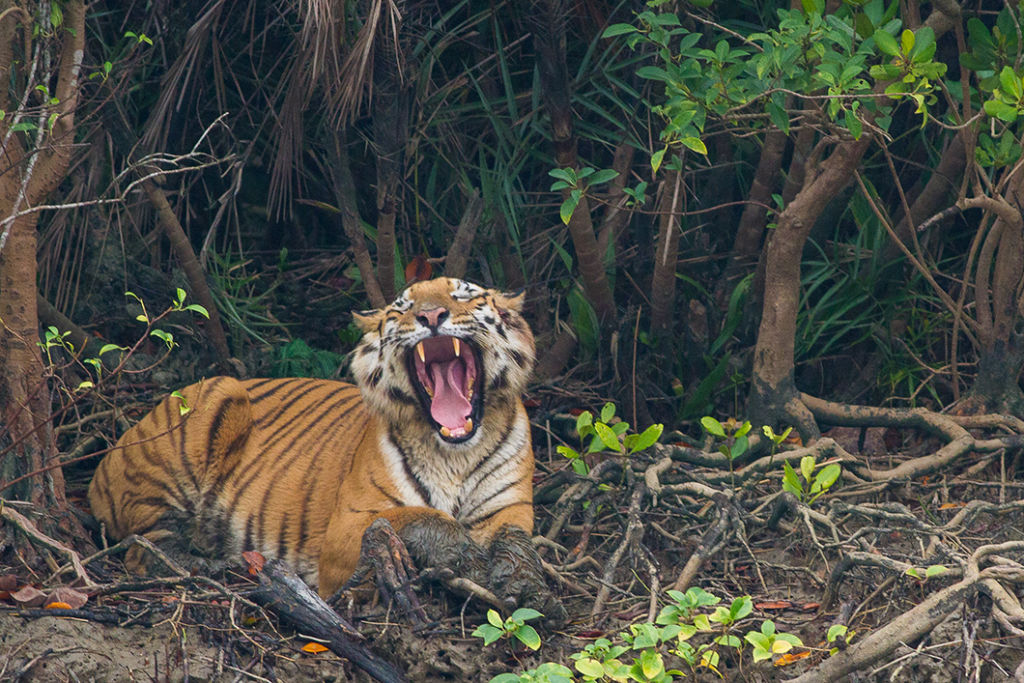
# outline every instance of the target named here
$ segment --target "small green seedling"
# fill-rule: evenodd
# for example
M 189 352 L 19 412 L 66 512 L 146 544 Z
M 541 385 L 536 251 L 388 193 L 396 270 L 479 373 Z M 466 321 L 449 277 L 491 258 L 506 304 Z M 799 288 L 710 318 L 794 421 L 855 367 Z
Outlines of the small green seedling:
M 788 426 L 781 434 L 776 434 L 770 425 L 763 425 L 762 430 L 763 434 L 769 439 L 772 444 L 772 452 L 773 454 L 781 448 L 781 444 L 787 439 L 793 428 Z
M 774 655 L 783 654 L 791 650 L 794 646 L 799 647 L 804 646 L 800 638 L 793 634 L 776 632 L 774 623 L 770 620 L 766 620 L 761 624 L 760 631 L 750 631 L 743 638 L 753 646 L 753 656 L 755 663 L 770 658 Z
M 532 650 L 537 650 L 541 645 L 541 639 L 535 628 L 525 622 L 543 616 L 539 611 L 528 608 L 519 608 L 513 612 L 511 616 L 503 620 L 496 610 L 490 609 L 487 613 L 487 623 L 478 626 L 471 635 L 484 639 L 484 645 L 489 645 L 502 638 L 515 638 Z
M 503 673 L 492 678 L 489 683 L 574 683 L 572 671 L 563 665 L 552 662 L 545 662 L 535 669 L 526 671 L 521 674 Z
M 590 438 L 583 453 L 562 444 L 556 447 L 557 452 L 570 460 L 570 465 L 574 471 L 581 476 L 586 476 L 590 470 L 582 458 L 584 454 L 589 454 L 607 450 L 617 453 L 633 454 L 651 447 L 660 437 L 663 431 L 663 424 L 658 423 L 650 426 L 641 433 L 627 433 L 630 427 L 629 423 L 621 420 L 615 421 L 616 406 L 610 401 L 603 406 L 598 420 L 590 411 L 584 411 L 577 417 L 576 430 L 582 442 Z
M 800 459 L 800 476 L 796 472 L 788 462 L 784 462 L 783 490 L 791 492 L 803 503 L 811 504 L 833 485 L 841 474 L 841 466 L 837 463 L 832 463 L 822 467 L 816 474 L 814 471 L 817 464 L 813 456 L 808 455 Z
M 829 629 L 827 633 L 827 643 L 835 643 L 842 639 L 848 646 L 857 632 L 849 630 L 847 626 L 842 624 L 834 624 Z M 840 648 L 837 645 L 829 649 L 829 656 L 837 654 Z
M 706 416 L 701 419 L 701 424 L 705 431 L 717 441 L 721 442 L 718 447 L 719 452 L 726 456 L 731 464 L 735 459 L 743 455 L 749 449 L 749 439 L 747 435 L 751 429 L 751 424 L 748 420 L 741 423 L 734 418 L 729 418 L 723 423 L 710 416 Z
M 916 567 L 912 567 L 906 570 L 906 574 L 913 577 L 922 583 L 935 576 L 940 575 L 948 571 L 948 568 L 942 565 L 930 565 L 922 571 Z

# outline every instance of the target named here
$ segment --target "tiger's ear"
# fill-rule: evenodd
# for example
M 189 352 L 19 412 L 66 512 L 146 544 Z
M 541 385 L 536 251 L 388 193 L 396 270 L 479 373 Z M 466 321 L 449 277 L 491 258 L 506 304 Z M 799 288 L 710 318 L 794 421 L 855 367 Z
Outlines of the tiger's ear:
M 522 312 L 525 300 L 525 288 L 514 292 L 509 292 L 497 293 L 495 296 L 495 301 L 498 306 L 503 309 L 512 310 L 518 313 Z
M 365 333 L 375 329 L 383 316 L 383 311 L 378 309 L 372 309 L 356 312 L 352 311 L 353 321 L 362 332 Z

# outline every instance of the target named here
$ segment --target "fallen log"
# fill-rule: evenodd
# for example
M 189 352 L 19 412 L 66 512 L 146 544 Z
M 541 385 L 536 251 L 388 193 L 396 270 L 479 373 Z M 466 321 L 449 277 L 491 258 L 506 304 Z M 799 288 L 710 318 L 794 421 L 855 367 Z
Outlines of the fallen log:
M 404 683 L 406 679 L 390 664 L 371 651 L 356 628 L 340 616 L 293 571 L 281 562 L 272 559 L 259 567 L 250 562 L 250 570 L 257 573 L 259 584 L 248 597 L 273 612 L 300 632 L 320 641 L 338 656 L 345 658 L 376 680 L 385 683 Z

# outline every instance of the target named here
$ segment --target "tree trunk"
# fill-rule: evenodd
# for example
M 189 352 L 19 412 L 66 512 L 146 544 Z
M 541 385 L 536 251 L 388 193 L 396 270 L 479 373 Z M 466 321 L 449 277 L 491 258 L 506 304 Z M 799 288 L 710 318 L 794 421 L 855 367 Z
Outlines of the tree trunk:
M 815 438 L 819 432 L 812 415 L 800 401 L 794 379 L 796 325 L 800 292 L 800 268 L 804 246 L 816 220 L 827 205 L 851 179 L 870 141 L 866 134 L 858 141 L 845 141 L 838 144 L 832 154 L 821 163 L 814 178 L 804 186 L 782 213 L 766 249 L 763 313 L 755 348 L 753 373 L 749 409 L 752 421 L 762 424 L 775 425 L 786 423 L 796 426 L 806 438 Z
M 0 9 L 4 16 L 0 30 L 0 73 L 3 77 L 0 104 L 6 109 L 12 101 L 7 90 L 12 80 L 33 88 L 35 84 L 26 77 L 10 79 L 13 69 L 29 69 L 30 55 L 21 54 L 20 30 L 33 41 L 61 40 L 59 54 L 53 45 L 39 44 L 33 55 L 47 55 L 40 65 L 53 65 L 54 73 L 39 73 L 39 80 L 52 86 L 56 102 L 43 104 L 38 99 L 20 98 L 21 106 L 37 107 L 32 110 L 19 109 L 0 120 L 0 138 L 5 139 L 0 180 L 0 300 L 0 408 L 0 484 L 22 476 L 23 480 L 0 494 L 29 501 L 50 515 L 45 526 L 85 538 L 85 533 L 69 513 L 50 420 L 51 404 L 45 367 L 39 350 L 36 247 L 38 214 L 29 208 L 40 204 L 58 186 L 67 171 L 74 134 L 74 112 L 78 101 L 79 75 L 85 37 L 85 8 L 82 0 L 70 0 L 64 4 L 64 23 L 51 34 L 33 31 L 32 18 L 22 12 L 8 11 L 12 3 L 0 1 Z M 19 133 L 11 133 L 9 126 L 18 119 L 39 122 L 32 149 L 27 149 Z M 53 126 L 45 126 L 48 115 L 54 114 Z

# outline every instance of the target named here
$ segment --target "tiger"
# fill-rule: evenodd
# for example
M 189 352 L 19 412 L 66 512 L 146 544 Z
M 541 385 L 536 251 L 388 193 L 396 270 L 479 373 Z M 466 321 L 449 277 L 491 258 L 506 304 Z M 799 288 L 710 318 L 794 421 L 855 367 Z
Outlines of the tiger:
M 489 588 L 505 601 L 552 612 L 554 621 L 564 618 L 564 607 L 546 584 L 542 564 L 532 544 L 534 460 L 529 419 L 521 398 L 536 358 L 534 337 L 522 314 L 524 293 L 504 293 L 459 279 L 443 277 L 411 284 L 387 307 L 352 314 L 363 335 L 351 354 L 350 369 L 356 384 L 312 378 L 240 379 L 222 376 L 202 380 L 167 397 L 125 433 L 98 465 L 87 494 L 92 512 L 113 540 L 137 533 L 192 567 L 253 551 L 286 562 L 325 598 L 345 586 L 364 561 L 366 530 L 386 521 L 403 541 L 416 567 L 446 567 Z M 143 549 L 134 545 L 125 557 L 128 569 L 145 573 L 151 560 Z

